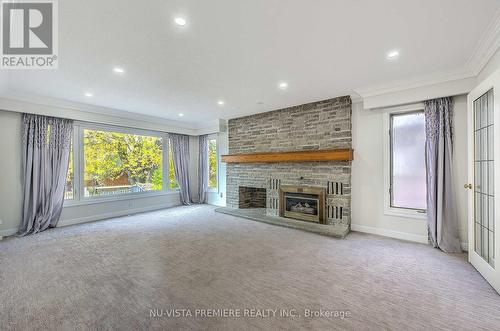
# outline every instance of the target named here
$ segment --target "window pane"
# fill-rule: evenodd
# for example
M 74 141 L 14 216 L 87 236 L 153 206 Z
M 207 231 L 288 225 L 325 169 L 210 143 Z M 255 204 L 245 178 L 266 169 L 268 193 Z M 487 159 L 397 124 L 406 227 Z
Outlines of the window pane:
M 208 142 L 208 166 L 209 174 L 208 181 L 209 179 L 208 186 L 208 187 L 213 189 L 217 188 L 217 146 L 216 139 L 209 139 Z
M 84 134 L 84 191 L 85 197 L 99 197 L 160 190 L 162 189 L 162 138 L 156 137 L 85 129 Z
M 392 116 L 392 125 L 391 136 L 392 140 L 391 161 L 391 185 L 392 189 L 391 200 L 391 207 L 418 209 L 426 210 L 426 182 L 425 159 L 425 117 L 423 112 L 405 114 Z
M 66 200 L 70 200 L 74 198 L 73 189 L 74 176 L 73 171 L 73 156 L 72 145 L 71 143 L 70 150 L 69 163 L 67 176 L 66 181 L 64 199 Z
M 170 189 L 178 189 L 179 187 L 179 185 L 175 177 L 175 172 L 174 167 L 172 150 L 170 140 L 169 143 L 169 185 Z

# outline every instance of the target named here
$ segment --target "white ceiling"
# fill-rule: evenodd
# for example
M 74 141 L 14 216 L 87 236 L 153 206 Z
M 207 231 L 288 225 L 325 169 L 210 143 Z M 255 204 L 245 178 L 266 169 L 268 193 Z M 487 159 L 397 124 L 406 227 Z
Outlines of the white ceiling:
M 9 71 L 7 83 L 8 93 L 62 99 L 181 121 L 194 127 L 202 127 L 209 121 L 219 118 L 232 118 L 352 93 L 359 88 L 384 85 L 435 75 L 454 75 L 468 70 L 468 62 L 492 21 L 498 17 L 500 4 L 498 0 L 254 0 L 171 1 L 159 0 L 138 1 L 124 0 L 86 0 L 82 1 L 59 1 L 59 70 Z M 400 49 L 400 58 L 389 62 L 384 56 L 392 49 Z M 188 25 L 181 27 L 173 22 L 176 16 L 185 16 Z M 125 75 L 117 75 L 111 70 L 117 64 L 126 70 Z M 287 81 L 290 87 L 284 91 L 278 88 L 279 81 Z M 92 91 L 95 95 L 91 99 L 84 96 L 85 91 Z M 216 104 L 220 98 L 226 102 L 223 107 Z

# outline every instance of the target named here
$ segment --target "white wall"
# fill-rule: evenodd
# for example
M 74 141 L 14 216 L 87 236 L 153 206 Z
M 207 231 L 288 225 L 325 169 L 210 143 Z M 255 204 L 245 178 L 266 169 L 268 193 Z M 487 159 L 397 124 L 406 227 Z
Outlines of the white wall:
M 454 178 L 459 225 L 460 239 L 463 244 L 468 242 L 468 201 L 467 190 L 463 187 L 468 181 L 467 129 L 467 98 L 465 95 L 454 98 L 455 115 L 454 122 L 455 134 L 454 149 Z M 467 246 L 461 245 L 464 249 Z
M 383 154 L 384 135 L 383 128 L 383 114 L 388 110 L 365 110 L 362 103 L 354 103 L 353 108 L 353 138 L 354 158 L 352 172 L 352 230 L 357 231 L 367 232 L 426 243 L 427 239 L 426 220 L 392 216 L 384 214 L 384 197 Z M 455 109 L 455 181 L 456 193 L 459 217 L 460 237 L 463 243 L 467 243 L 467 193 L 463 188 L 463 184 L 467 182 L 467 150 L 466 131 L 467 105 L 465 96 L 454 97 Z
M 16 233 L 21 221 L 22 196 L 21 175 L 21 132 L 22 114 L 18 112 L 0 111 L 0 155 L 3 155 L 0 159 L 0 219 L 2 223 L 0 227 L 0 237 Z M 66 225 L 97 220 L 107 218 L 175 206 L 180 204 L 179 193 L 166 193 L 162 195 L 115 201 L 71 206 L 64 206 L 59 225 Z
M 0 225 L 0 236 L 10 235 L 16 232 L 21 220 L 22 199 L 21 172 L 20 170 L 21 166 L 21 114 L 9 112 L 0 111 L 0 201 L 0 220 L 3 222 Z

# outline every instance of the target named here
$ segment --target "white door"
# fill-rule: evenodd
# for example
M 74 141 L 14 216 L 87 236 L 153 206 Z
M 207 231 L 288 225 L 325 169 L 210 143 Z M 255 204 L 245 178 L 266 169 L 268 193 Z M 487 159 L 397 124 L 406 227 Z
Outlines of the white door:
M 500 200 L 495 196 L 500 193 L 500 109 L 499 105 L 500 99 L 500 69 L 478 86 L 468 95 L 469 177 L 469 182 L 464 186 L 470 190 L 468 196 L 469 206 L 468 249 L 470 262 L 495 289 L 500 294 L 500 204 Z

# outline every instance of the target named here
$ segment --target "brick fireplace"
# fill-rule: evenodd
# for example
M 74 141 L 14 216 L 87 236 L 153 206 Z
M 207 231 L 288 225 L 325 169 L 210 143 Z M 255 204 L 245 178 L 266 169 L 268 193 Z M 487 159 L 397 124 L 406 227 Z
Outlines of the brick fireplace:
M 250 196 L 259 201 L 260 208 L 265 208 L 266 215 L 298 218 L 306 221 L 339 226 L 349 229 L 350 225 L 351 161 L 316 161 L 310 162 L 242 163 L 227 163 L 226 180 L 226 203 L 229 208 L 251 208 L 255 205 L 242 198 Z M 228 125 L 229 155 L 264 152 L 281 152 L 319 150 L 348 149 L 352 148 L 351 133 L 351 98 L 346 96 L 229 120 Z M 309 196 L 295 196 L 289 191 L 290 201 L 287 209 L 285 196 L 279 193 L 290 187 L 305 190 L 318 190 L 315 194 L 320 197 L 317 206 L 313 206 L 314 200 L 299 204 L 300 200 L 306 202 Z M 265 196 L 265 206 L 261 203 Z

